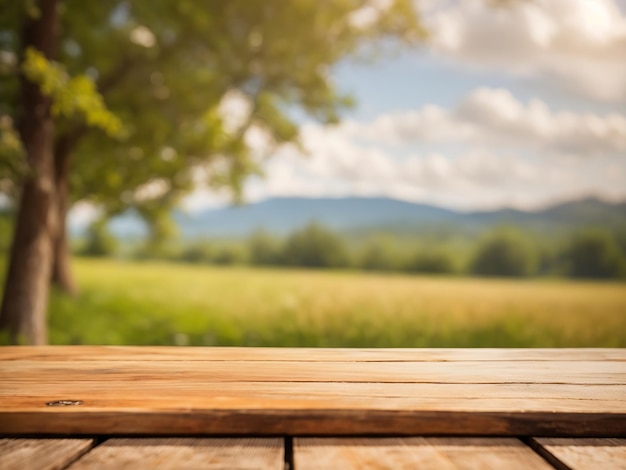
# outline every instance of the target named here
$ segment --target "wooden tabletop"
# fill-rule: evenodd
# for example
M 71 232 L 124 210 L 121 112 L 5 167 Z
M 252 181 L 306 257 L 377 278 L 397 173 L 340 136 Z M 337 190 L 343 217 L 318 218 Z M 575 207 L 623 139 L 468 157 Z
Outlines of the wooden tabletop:
M 199 348 L 66 346 L 62 347 L 0 347 L 0 433 L 14 435 L 200 435 L 350 435 L 427 435 L 617 437 L 626 435 L 626 350 L 612 349 L 480 349 L 458 350 L 432 349 L 333 349 Z
M 332 468 L 626 468 L 626 439 L 626 413 L 626 350 L 612 349 L 344 349 L 200 348 L 70 346 L 66 347 L 0 347 L 0 438 L 0 469 L 35 468 L 273 468 L 321 469 Z

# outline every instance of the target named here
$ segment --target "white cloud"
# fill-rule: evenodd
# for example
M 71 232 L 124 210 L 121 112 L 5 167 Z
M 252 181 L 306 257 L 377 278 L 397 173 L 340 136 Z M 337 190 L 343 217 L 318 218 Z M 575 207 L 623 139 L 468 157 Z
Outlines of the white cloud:
M 535 99 L 523 102 L 504 89 L 478 88 L 449 109 L 429 104 L 415 110 L 383 114 L 369 122 L 347 121 L 333 128 L 310 123 L 302 127 L 301 136 L 305 156 L 293 145 L 283 145 L 265 165 L 266 179 L 252 178 L 245 187 L 246 199 L 253 201 L 273 196 L 310 196 L 381 195 L 466 209 L 476 209 L 512 205 L 520 207 L 536 207 L 551 201 L 592 194 L 616 199 L 626 196 L 626 115 L 617 113 L 602 115 L 553 110 L 545 103 Z M 227 203 L 227 196 L 200 189 L 185 200 L 184 206 L 192 211 Z M 263 132 L 251 132 L 246 141 L 254 148 L 267 149 L 266 137 Z
M 526 103 L 519 101 L 509 91 L 502 89 L 480 88 L 471 93 L 454 108 L 449 110 L 429 105 L 415 111 L 383 114 L 371 123 L 361 125 L 352 123 L 347 126 L 348 132 L 361 138 L 395 143 L 425 141 L 456 141 L 477 146 L 494 146 L 528 149 L 548 153 L 574 153 L 581 156 L 590 156 L 626 152 L 626 116 L 616 113 L 601 116 L 590 113 L 552 112 L 544 102 L 534 99 Z
M 467 209 L 489 208 L 505 205 L 536 207 L 550 201 L 591 194 L 612 198 L 626 198 L 626 118 L 620 114 L 601 116 L 583 113 L 555 112 L 539 100 L 522 103 L 505 90 L 481 88 L 471 93 L 456 106 L 450 109 L 428 105 L 414 111 L 385 114 L 368 123 L 350 122 L 327 128 L 311 123 L 302 128 L 302 141 L 309 154 L 303 157 L 294 146 L 283 147 L 268 163 L 266 180 L 255 179 L 248 184 L 246 193 L 250 200 L 289 195 L 311 196 L 382 195 Z
M 543 159 L 511 154 L 507 155 L 485 151 L 469 151 L 453 156 L 437 153 L 386 156 L 386 176 L 381 178 L 374 166 L 369 166 L 359 145 L 353 144 L 341 163 L 337 163 L 332 153 L 316 152 L 314 157 L 308 159 L 294 154 L 281 154 L 271 161 L 266 180 L 253 182 L 247 194 L 252 201 L 274 196 L 306 196 L 310 197 L 360 195 L 382 195 L 469 210 L 507 206 L 527 208 L 538 207 L 548 202 L 593 194 L 617 199 L 626 197 L 626 161 L 605 157 L 590 160 L 566 155 L 551 159 Z M 332 171 L 339 166 L 341 171 Z
M 431 33 L 431 46 L 435 53 L 471 65 L 506 71 L 527 77 L 548 78 L 558 85 L 588 97 L 605 101 L 626 101 L 626 16 L 613 0 L 537 0 L 514 3 L 507 7 L 493 8 L 484 0 L 460 0 L 445 2 L 416 0 L 424 15 L 424 20 Z
M 212 189 L 207 188 L 206 185 L 198 185 L 195 190 L 184 198 L 181 205 L 183 210 L 193 213 L 212 208 L 221 207 L 232 201 L 231 195 L 226 191 L 222 191 L 211 188 Z

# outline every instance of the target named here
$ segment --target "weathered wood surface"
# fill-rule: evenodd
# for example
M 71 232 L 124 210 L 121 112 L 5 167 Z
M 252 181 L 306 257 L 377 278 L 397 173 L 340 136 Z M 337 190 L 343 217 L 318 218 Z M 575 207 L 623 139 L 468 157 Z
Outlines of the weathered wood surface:
M 554 464 L 556 468 L 578 470 L 594 470 L 605 469 L 609 470 L 626 469 L 626 439 L 588 439 L 579 438 L 575 439 L 569 438 L 534 438 L 532 442 L 533 447 L 550 462 Z
M 589 439 L 535 438 L 531 440 L 532 448 L 515 438 L 431 438 L 427 437 L 325 438 L 294 438 L 291 455 L 286 454 L 283 438 L 179 438 L 110 438 L 94 448 L 92 439 L 0 439 L 0 470 L 25 469 L 49 470 L 54 469 L 86 470 L 97 469 L 159 470 L 164 469 L 281 469 L 310 470 L 343 469 L 347 470 L 390 469 L 426 469 L 441 470 L 464 469 L 480 470 L 499 469 L 539 469 L 608 470 L 626 468 L 626 439 Z
M 316 470 L 339 469 L 345 470 L 384 469 L 394 470 L 401 469 L 446 470 L 463 469 L 486 470 L 490 469 L 525 470 L 546 470 L 554 468 L 518 439 L 488 438 L 418 438 L 339 438 L 315 439 L 303 438 L 294 440 L 293 457 L 296 470 Z
M 47 470 L 55 470 L 64 468 L 89 450 L 93 444 L 93 439 L 0 439 L 0 470 L 24 470 L 28 469 Z
M 616 437 L 626 435 L 626 350 L 374 350 L 110 347 L 0 347 L 0 432 L 9 435 L 39 434 L 110 435 L 225 435 L 402 435 L 581 436 Z M 82 405 L 50 408 L 45 403 L 56 400 L 81 400 Z
M 83 457 L 70 467 L 70 470 L 109 470 L 197 469 L 214 470 L 218 469 L 249 470 L 265 469 L 270 470 L 284 470 L 284 460 L 283 439 L 258 439 L 253 438 L 229 439 L 185 438 L 153 439 L 131 438 L 120 438 L 108 440 Z
M 376 348 L 372 349 L 302 348 L 181 347 L 157 346 L 69 346 L 65 347 L 53 346 L 41 346 L 36 348 L 15 346 L 0 347 L 0 361 L 29 359 L 41 361 L 73 361 L 77 359 L 83 361 L 125 361 L 132 360 L 187 361 L 224 361 L 331 362 L 443 362 L 486 361 L 490 362 L 503 361 L 507 362 L 518 361 L 617 361 L 626 362 L 626 355 L 622 349 L 608 348 L 583 349 L 579 348 L 540 349 L 486 348 L 456 349 L 436 348 L 398 348 L 390 349 Z

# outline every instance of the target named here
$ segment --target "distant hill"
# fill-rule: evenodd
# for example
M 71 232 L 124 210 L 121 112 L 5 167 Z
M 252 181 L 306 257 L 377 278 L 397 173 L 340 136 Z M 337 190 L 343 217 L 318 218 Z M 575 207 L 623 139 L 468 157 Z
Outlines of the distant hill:
M 616 203 L 608 203 L 595 198 L 586 198 L 578 200 L 561 203 L 539 211 L 523 211 L 511 209 L 506 209 L 488 212 L 476 212 L 469 214 L 474 220 L 483 222 L 506 221 L 525 223 L 534 222 L 548 222 L 557 224 L 574 225 L 606 224 L 626 220 L 626 202 Z
M 226 235 L 243 235 L 260 228 L 279 234 L 287 233 L 312 221 L 317 221 L 337 231 L 344 231 L 369 227 L 384 227 L 409 222 L 413 224 L 451 223 L 460 215 L 453 211 L 432 206 L 385 198 L 354 198 L 274 198 L 253 204 L 208 211 L 192 214 L 176 213 L 174 217 L 182 232 L 187 236 L 196 236 L 207 234 L 219 236 Z
M 317 221 L 335 230 L 344 232 L 386 230 L 394 232 L 409 232 L 429 227 L 479 229 L 498 224 L 514 224 L 536 229 L 566 229 L 594 225 L 613 227 L 626 225 L 626 202 L 612 204 L 593 198 L 589 198 L 558 204 L 539 211 L 525 211 L 510 209 L 464 213 L 429 205 L 412 203 L 388 198 L 357 197 L 337 198 L 309 198 L 288 197 L 269 199 L 258 203 L 205 211 L 192 214 L 176 211 L 173 216 L 184 238 L 209 237 L 244 236 L 260 228 L 278 234 L 285 234 L 312 221 Z M 137 223 L 131 217 L 127 222 Z

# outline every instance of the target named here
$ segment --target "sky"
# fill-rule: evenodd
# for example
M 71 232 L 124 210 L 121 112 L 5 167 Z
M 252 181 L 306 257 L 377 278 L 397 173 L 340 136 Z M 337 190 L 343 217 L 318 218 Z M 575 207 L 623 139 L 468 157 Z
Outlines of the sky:
M 592 196 L 610 200 L 626 200 L 626 0 L 531 0 L 510 8 L 491 8 L 482 0 L 422 0 L 416 2 L 431 38 L 420 46 L 370 64 L 346 61 L 333 70 L 333 79 L 340 90 L 353 94 L 358 106 L 346 113 L 340 126 L 326 127 L 303 119 L 302 139 L 308 154 L 304 156 L 290 146 L 277 150 L 265 164 L 265 177 L 249 179 L 245 187 L 246 200 L 255 201 L 274 196 L 334 197 L 349 196 L 386 196 L 463 210 L 487 209 L 505 206 L 532 209 L 574 198 Z M 183 201 L 190 212 L 225 203 L 225 196 L 200 189 Z
M 279 147 L 264 163 L 265 176 L 249 178 L 243 194 L 248 203 L 279 196 L 327 197 L 362 196 L 384 196 L 461 210 L 479 210 L 506 207 L 536 209 L 566 200 L 591 196 L 613 201 L 626 200 L 626 0 L 526 0 L 507 8 L 490 8 L 485 0 L 414 0 L 430 38 L 418 46 L 368 64 L 349 59 L 341 63 L 330 73 L 338 89 L 355 97 L 358 105 L 344 113 L 341 125 L 326 127 L 299 115 L 305 155 L 292 146 Z M 181 202 L 189 212 L 227 205 L 230 200 L 229 195 L 200 187 Z M 223 115 L 235 125 L 245 117 L 245 105 L 233 95 L 224 101 Z M 263 154 L 266 149 L 263 135 L 254 128 L 246 136 L 249 144 Z M 84 220 L 91 208 L 78 206 L 72 218 Z

